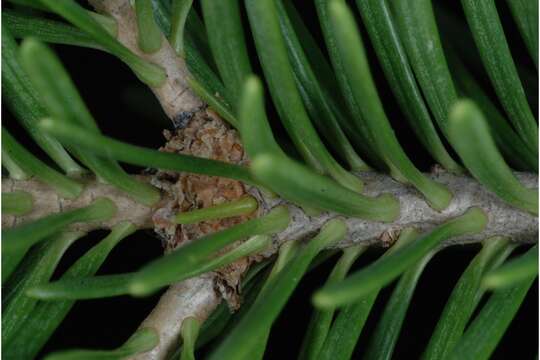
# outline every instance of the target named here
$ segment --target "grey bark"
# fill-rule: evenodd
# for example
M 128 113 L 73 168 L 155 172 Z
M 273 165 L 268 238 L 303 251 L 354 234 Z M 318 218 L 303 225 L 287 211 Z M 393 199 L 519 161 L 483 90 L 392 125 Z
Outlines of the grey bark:
M 8 192 L 20 190 L 30 193 L 33 199 L 33 207 L 31 212 L 22 216 L 17 216 L 2 214 L 2 228 L 5 229 L 38 219 L 48 215 L 89 205 L 98 197 L 106 197 L 112 200 L 117 206 L 117 212 L 113 217 L 105 222 L 78 223 L 71 225 L 70 230 L 87 232 L 97 229 L 109 229 L 123 221 L 129 221 L 140 228 L 153 228 L 152 217 L 153 209 L 132 199 L 120 190 L 110 185 L 93 180 L 87 181 L 82 192 L 77 198 L 71 199 L 62 198 L 54 189 L 43 183 L 32 179 L 26 180 L 18 180 L 3 178 L 2 183 L 2 192 Z M 144 181 L 149 181 L 148 177 L 138 175 L 137 179 Z
M 524 243 L 536 241 L 538 236 L 538 217 L 508 205 L 470 177 L 454 175 L 444 172 L 428 175 L 448 187 L 454 195 L 452 202 L 445 210 L 439 212 L 431 208 L 414 188 L 402 184 L 383 174 L 365 173 L 359 175 L 365 183 L 364 193 L 369 196 L 376 196 L 383 193 L 390 193 L 398 198 L 401 206 L 400 217 L 392 223 L 368 221 L 356 218 L 344 218 L 349 230 L 347 237 L 336 246 L 345 247 L 358 243 L 379 244 L 387 242 L 398 235 L 400 230 L 411 226 L 423 231 L 428 231 L 435 226 L 461 214 L 471 207 L 478 207 L 484 210 L 489 219 L 485 230 L 477 235 L 451 239 L 448 243 L 462 244 L 476 242 L 497 235 L 509 237 L 514 241 Z M 77 199 L 62 199 L 53 189 L 44 184 L 34 180 L 24 180 L 2 179 L 3 191 L 23 190 L 28 192 L 34 197 L 34 209 L 29 214 L 19 217 L 8 215 L 2 216 L 2 225 L 4 229 L 54 213 L 88 205 L 97 197 L 109 197 L 118 207 L 118 213 L 107 222 L 78 224 L 72 225 L 72 230 L 81 231 L 109 228 L 122 221 L 129 221 L 141 228 L 151 228 L 153 212 L 159 205 L 152 208 L 136 202 L 119 190 L 109 185 L 93 181 L 87 183 L 83 192 Z M 282 242 L 292 240 L 301 240 L 317 232 L 326 221 L 341 215 L 325 212 L 315 216 L 309 216 L 299 207 L 280 198 L 274 199 L 267 198 L 254 187 L 249 191 L 259 200 L 260 216 L 279 205 L 287 205 L 291 215 L 291 221 L 287 229 L 274 236 L 274 246 L 268 253 L 275 252 Z M 515 173 L 519 180 L 527 187 L 537 187 L 538 178 L 535 174 Z M 140 180 L 149 181 L 149 177 L 139 176 Z
M 178 120 L 181 118 L 189 118 L 192 113 L 203 106 L 202 102 L 190 89 L 187 81 L 188 77 L 188 71 L 184 59 L 176 54 L 174 50 L 167 41 L 163 38 L 161 49 L 152 54 L 147 54 L 141 51 L 138 46 L 138 28 L 134 9 L 131 5 L 129 0 L 89 0 L 89 2 L 94 8 L 100 12 L 111 16 L 117 21 L 118 29 L 118 40 L 138 56 L 152 63 L 159 65 L 166 71 L 167 77 L 163 86 L 151 88 L 159 101 L 166 114 L 173 120 Z
M 145 360 L 157 360 L 167 358 L 171 356 L 180 343 L 179 335 L 182 323 L 187 317 L 196 317 L 202 324 L 222 300 L 214 289 L 214 276 L 211 274 L 203 274 L 203 275 L 172 285 L 162 297 L 157 305 L 145 320 L 141 323 L 140 328 L 153 328 L 158 332 L 160 339 L 158 346 L 148 352 L 133 357 L 130 359 Z
M 409 186 L 404 185 L 383 174 L 373 173 L 366 173 L 359 175 L 364 181 L 365 185 L 364 193 L 369 196 L 375 196 L 385 193 L 390 193 L 400 200 L 400 216 L 395 222 L 387 223 L 368 221 L 355 218 L 345 218 L 349 231 L 347 237 L 336 247 L 345 247 L 355 244 L 363 243 L 368 244 L 380 244 L 398 236 L 400 230 L 409 227 L 414 227 L 421 231 L 428 231 L 450 219 L 460 215 L 471 207 L 478 207 L 484 210 L 488 218 L 488 223 L 484 231 L 480 234 L 450 239 L 447 244 L 462 244 L 476 242 L 497 235 L 505 236 L 517 242 L 535 242 L 538 237 L 538 217 L 506 204 L 475 180 L 466 176 L 457 176 L 441 171 L 428 175 L 434 180 L 447 186 L 454 196 L 450 205 L 444 210 L 439 212 L 431 208 L 417 190 Z M 298 240 L 309 236 L 317 232 L 325 222 L 337 216 L 331 213 L 323 213 L 315 217 L 308 216 L 301 208 L 289 204 L 283 199 L 268 200 L 255 191 L 255 195 L 259 198 L 262 205 L 267 210 L 281 204 L 288 204 L 291 212 L 291 223 L 288 228 L 275 237 L 276 246 L 286 240 Z M 517 178 L 528 188 L 537 188 L 538 178 L 535 174 L 521 173 L 516 173 Z

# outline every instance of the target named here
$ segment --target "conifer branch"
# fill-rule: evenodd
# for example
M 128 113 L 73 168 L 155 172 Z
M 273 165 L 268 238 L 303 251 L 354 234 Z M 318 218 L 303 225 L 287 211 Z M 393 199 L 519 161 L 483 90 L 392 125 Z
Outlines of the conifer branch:
M 401 210 L 399 219 L 390 223 L 377 222 L 352 217 L 345 219 L 349 230 L 346 238 L 335 246 L 341 248 L 359 244 L 389 246 L 399 234 L 400 230 L 409 227 L 414 227 L 422 231 L 429 231 L 435 226 L 463 213 L 469 208 L 474 206 L 483 209 L 490 219 L 484 232 L 473 237 L 455 238 L 446 245 L 473 243 L 494 236 L 505 236 L 516 242 L 529 243 L 536 241 L 538 230 L 538 222 L 535 216 L 506 204 L 470 177 L 453 175 L 446 172 L 440 172 L 428 175 L 446 185 L 454 195 L 452 202 L 448 208 L 440 212 L 432 209 L 416 190 L 393 180 L 389 176 L 373 173 L 364 173 L 359 175 L 366 184 L 366 195 L 375 196 L 382 193 L 391 193 L 399 199 Z M 87 183 L 81 195 L 74 199 L 63 198 L 47 185 L 35 180 L 2 179 L 2 186 L 5 192 L 24 191 L 32 195 L 34 202 L 33 211 L 22 216 L 4 215 L 2 219 L 2 227 L 6 229 L 27 221 L 34 220 L 54 213 L 88 205 L 97 197 L 108 197 L 118 206 L 118 213 L 111 220 L 101 223 L 83 223 L 73 225 L 72 231 L 89 231 L 102 228 L 108 229 L 123 221 L 129 221 L 141 228 L 152 228 L 152 216 L 159 209 L 160 204 L 171 199 L 171 194 L 163 194 L 162 202 L 153 207 L 148 207 L 133 200 L 124 193 L 109 185 L 94 180 Z M 276 251 L 283 242 L 301 240 L 317 232 L 323 224 L 340 215 L 326 212 L 313 216 L 308 215 L 302 208 L 280 198 L 270 198 L 253 187 L 249 191 L 259 202 L 259 217 L 279 205 L 287 205 L 291 213 L 291 222 L 287 228 L 275 236 L 274 246 L 268 255 Z M 530 188 L 535 187 L 538 182 L 538 175 L 526 173 L 515 173 L 524 186 Z M 150 176 L 137 176 L 140 181 L 150 182 Z
M 171 286 L 160 299 L 156 306 L 145 320 L 141 324 L 139 328 L 153 328 L 159 333 L 159 344 L 150 351 L 131 358 L 134 360 L 158 360 L 165 359 L 171 356 L 180 343 L 180 334 L 182 322 L 189 317 L 195 317 L 200 323 L 204 322 L 216 307 L 218 306 L 222 299 L 215 290 L 215 275 L 207 273 L 194 278 L 189 279 Z
M 371 173 L 362 174 L 362 179 L 366 185 L 365 190 L 367 194 L 392 193 L 400 200 L 401 217 L 393 223 L 382 223 L 353 218 L 345 219 L 349 234 L 335 247 L 346 247 L 358 244 L 389 246 L 397 239 L 401 229 L 412 226 L 424 231 L 429 231 L 434 227 L 462 213 L 473 205 L 484 209 L 489 219 L 486 229 L 478 235 L 452 239 L 443 246 L 476 242 L 497 235 L 506 236 L 517 242 L 524 243 L 535 242 L 538 236 L 538 223 L 536 217 L 506 204 L 470 177 L 451 175 L 447 171 L 429 175 L 447 186 L 455 194 L 452 203 L 446 210 L 439 212 L 432 209 L 416 190 L 392 180 L 389 176 Z M 194 315 L 202 324 L 223 299 L 216 289 L 218 285 L 214 273 L 207 273 L 171 286 L 162 297 L 154 309 L 140 326 L 154 328 L 160 336 L 159 345 L 149 352 L 138 355 L 134 359 L 164 359 L 173 352 L 178 344 L 182 320 Z M 152 228 L 152 214 L 156 209 L 137 203 L 111 186 L 94 181 L 88 183 L 81 195 L 75 199 L 62 199 L 51 187 L 34 180 L 24 180 L 2 179 L 2 187 L 8 191 L 22 190 L 34 195 L 34 211 L 22 217 L 3 216 L 3 229 L 12 226 L 19 222 L 42 217 L 55 212 L 86 205 L 99 196 L 106 196 L 115 202 L 118 207 L 118 214 L 107 223 L 91 224 L 75 224 L 73 229 L 87 231 L 96 228 L 109 228 L 122 221 L 128 220 L 141 228 Z M 252 187 L 249 191 L 259 200 L 259 215 L 266 213 L 276 206 L 286 203 L 291 211 L 291 221 L 288 228 L 274 236 L 273 246 L 263 254 L 268 257 L 275 253 L 283 242 L 303 240 L 315 233 L 337 214 L 325 213 L 310 217 L 299 207 L 280 199 L 270 199 Z M 537 175 L 518 173 L 518 179 L 528 188 L 538 183 Z M 139 176 L 140 180 L 149 181 L 148 176 Z M 162 200 L 167 201 L 167 194 Z
M 366 173 L 360 176 L 365 184 L 364 193 L 371 196 L 387 193 L 394 194 L 400 203 L 400 217 L 392 223 L 373 222 L 351 217 L 345 219 L 348 230 L 346 238 L 333 247 L 344 247 L 359 244 L 390 246 L 397 238 L 401 230 L 411 226 L 423 231 L 428 231 L 474 206 L 482 208 L 488 217 L 488 224 L 485 230 L 478 235 L 451 239 L 446 245 L 477 242 L 496 235 L 508 237 L 519 243 L 535 242 L 538 235 L 538 218 L 524 211 L 511 207 L 492 194 L 472 178 L 464 175 L 459 176 L 437 171 L 427 176 L 447 186 L 454 196 L 448 208 L 439 212 L 431 208 L 416 189 L 392 180 L 389 175 Z M 145 53 L 139 49 L 138 27 L 135 10 L 128 0 L 89 0 L 90 4 L 103 13 L 111 16 L 117 21 L 119 41 L 137 55 L 165 69 L 167 76 L 165 83 L 152 89 L 166 113 L 176 125 L 186 126 L 194 113 L 203 108 L 204 104 L 189 88 L 189 74 L 184 58 L 178 55 L 167 41 L 162 41 L 160 49 L 152 54 Z M 118 213 L 113 219 L 105 223 L 93 224 L 76 224 L 74 229 L 86 231 L 96 228 L 109 228 L 126 219 L 141 228 L 153 228 L 152 217 L 163 203 L 176 199 L 170 194 L 163 193 L 162 201 L 152 208 L 136 202 L 112 187 L 93 180 L 88 182 L 82 194 L 76 199 L 63 199 L 52 189 L 34 180 L 25 181 L 21 180 L 3 179 L 2 184 L 7 191 L 21 190 L 30 193 L 34 199 L 33 211 L 21 217 L 3 215 L 2 228 L 7 228 L 28 220 L 32 220 L 67 209 L 87 205 L 97 196 L 109 197 L 118 206 Z M 208 273 L 171 286 L 141 326 L 155 329 L 160 337 L 159 345 L 149 352 L 136 356 L 135 359 L 166 359 L 178 344 L 182 322 L 188 317 L 194 317 L 202 323 L 223 299 L 217 288 L 217 279 L 214 273 Z M 274 236 L 273 246 L 263 254 L 269 256 L 275 253 L 284 241 L 307 240 L 337 214 L 327 213 L 310 216 L 300 207 L 293 205 L 282 199 L 270 199 L 253 187 L 248 190 L 259 202 L 259 215 L 263 215 L 278 205 L 288 204 L 291 212 L 291 222 L 285 230 Z M 525 187 L 536 187 L 538 182 L 537 174 L 520 173 L 516 176 Z M 150 177 L 140 177 L 150 183 Z

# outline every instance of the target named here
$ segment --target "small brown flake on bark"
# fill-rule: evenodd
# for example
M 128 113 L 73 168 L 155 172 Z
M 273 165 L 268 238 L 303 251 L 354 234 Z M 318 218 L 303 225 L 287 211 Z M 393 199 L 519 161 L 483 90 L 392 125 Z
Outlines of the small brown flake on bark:
M 398 239 L 401 232 L 401 230 L 399 229 L 388 229 L 388 230 L 381 234 L 379 238 L 380 241 L 383 247 L 388 248 L 392 246 L 397 240 Z

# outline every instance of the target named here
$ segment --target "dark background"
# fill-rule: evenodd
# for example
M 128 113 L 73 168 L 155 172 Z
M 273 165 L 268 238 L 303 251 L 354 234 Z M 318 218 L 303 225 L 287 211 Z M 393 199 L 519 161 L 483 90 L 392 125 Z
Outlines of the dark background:
M 150 90 L 140 83 L 125 65 L 113 57 L 99 51 L 66 46 L 55 46 L 55 50 L 68 70 L 103 132 L 118 139 L 153 148 L 163 145 L 162 129 L 172 127 Z M 109 299 L 81 301 L 76 304 L 44 349 L 42 354 L 55 350 L 71 347 L 98 348 L 113 348 L 125 341 L 158 301 L 160 293 L 148 298 L 137 299 L 125 296 Z M 397 360 L 418 358 L 428 341 L 442 309 L 455 283 L 469 262 L 479 250 L 478 245 L 452 247 L 437 254 L 425 269 L 411 303 L 394 356 Z M 294 359 L 299 348 L 312 310 L 308 299 L 314 290 L 321 286 L 335 261 L 335 257 L 306 276 L 275 324 L 270 338 L 266 359 Z M 538 288 L 537 283 L 531 290 L 494 355 L 494 359 L 533 359 L 538 352 Z M 161 254 L 160 241 L 150 232 L 140 231 L 126 239 L 115 248 L 99 273 L 106 274 L 133 271 Z M 395 102 L 375 58 L 365 32 L 363 37 L 370 57 L 373 73 L 386 110 L 398 137 L 408 153 L 414 155 L 413 160 L 422 170 L 428 170 L 432 162 L 413 136 Z M 501 2 L 500 11 L 515 59 L 536 73 L 506 8 Z M 361 355 L 392 290 L 392 285 L 381 292 L 365 327 L 357 347 L 356 358 Z M 91 234 L 70 248 L 57 271 L 56 277 L 89 248 L 106 235 L 102 230 Z M 18 139 L 37 153 L 42 153 L 18 126 L 8 111 L 2 106 L 3 124 L 11 130 Z M 296 1 L 303 6 L 302 13 L 316 35 L 320 37 L 314 8 L 307 2 Z M 381 254 L 381 249 L 372 249 L 355 263 L 355 268 L 361 267 Z M 531 97 L 536 114 L 538 92 Z M 450 5 L 459 17 L 461 11 L 459 6 Z M 130 172 L 138 172 L 141 168 L 125 166 Z M 257 69 L 256 57 L 252 56 L 253 64 Z

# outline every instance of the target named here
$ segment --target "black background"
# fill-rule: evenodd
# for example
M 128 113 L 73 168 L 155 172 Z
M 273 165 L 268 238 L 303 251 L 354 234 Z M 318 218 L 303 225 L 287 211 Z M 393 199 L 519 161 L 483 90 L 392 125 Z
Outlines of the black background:
M 54 46 L 102 130 L 106 134 L 125 141 L 154 148 L 163 144 L 162 129 L 172 127 L 149 89 L 140 83 L 125 65 L 118 60 L 99 51 L 66 46 Z M 123 297 L 78 302 L 43 350 L 42 354 L 67 347 L 102 348 L 113 348 L 125 341 L 156 303 L 160 294 L 142 299 Z M 479 249 L 477 245 L 452 247 L 437 254 L 424 271 L 410 306 L 394 356 L 397 359 L 416 359 L 421 354 L 452 288 L 464 269 Z M 312 310 L 308 300 L 313 291 L 322 285 L 334 262 L 334 258 L 307 275 L 274 325 L 265 359 L 295 359 Z M 537 283 L 529 292 L 525 301 L 494 355 L 494 359 L 532 359 L 538 352 L 538 288 Z M 160 241 L 151 232 L 140 231 L 122 242 L 114 250 L 99 273 L 106 274 L 133 271 L 161 254 Z M 374 76 L 387 113 L 401 142 L 409 154 L 415 154 L 413 160 L 422 170 L 428 170 L 431 162 L 408 128 L 373 55 L 367 36 L 364 36 Z M 498 3 L 515 59 L 535 71 L 504 5 Z M 359 358 L 392 290 L 392 285 L 381 292 L 365 327 L 357 347 L 355 358 Z M 91 234 L 71 247 L 57 270 L 56 277 L 89 248 L 106 235 L 102 230 Z M 22 142 L 38 154 L 42 154 L 18 126 L 7 110 L 2 106 L 3 123 Z M 302 13 L 315 34 L 319 36 L 314 9 L 309 2 L 296 2 L 303 6 Z M 381 249 L 372 249 L 355 264 L 355 268 L 361 267 L 381 254 Z M 137 172 L 141 168 L 125 166 L 130 172 Z M 456 14 L 460 14 L 460 7 L 451 5 Z M 252 60 L 254 67 L 258 67 L 255 56 Z M 537 103 L 532 103 L 536 113 Z

